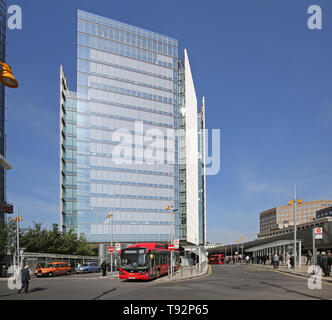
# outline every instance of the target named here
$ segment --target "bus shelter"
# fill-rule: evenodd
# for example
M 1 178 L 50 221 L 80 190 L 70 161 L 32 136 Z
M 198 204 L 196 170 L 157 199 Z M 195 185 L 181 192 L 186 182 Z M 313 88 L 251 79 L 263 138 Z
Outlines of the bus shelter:
M 271 258 L 275 253 L 282 256 L 284 262 L 286 259 L 286 254 L 289 253 L 293 253 L 294 251 L 294 240 L 280 240 L 278 241 L 277 241 L 260 245 L 249 248 L 246 248 L 245 252 L 248 253 L 252 253 L 254 258 L 255 258 L 266 255 Z M 302 245 L 303 240 L 298 240 L 297 239 L 296 244 L 298 259 L 298 266 L 301 267 Z
M 57 254 L 35 253 L 24 252 L 21 257 L 21 261 L 33 268 L 38 264 L 45 265 L 57 261 L 61 261 L 69 263 L 72 267 L 76 267 L 77 263 L 83 264 L 87 262 L 98 262 L 98 257 L 96 256 L 87 256 L 71 255 Z

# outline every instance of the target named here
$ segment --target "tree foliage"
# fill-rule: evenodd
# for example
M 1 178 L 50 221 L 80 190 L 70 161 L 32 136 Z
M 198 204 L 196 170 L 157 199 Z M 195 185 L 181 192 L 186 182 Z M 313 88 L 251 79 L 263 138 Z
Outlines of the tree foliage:
M 16 252 L 17 236 L 17 223 L 12 219 L 8 219 L 8 220 L 5 224 L 5 221 L 1 221 L 0 226 L 0 258 L 1 258 L 8 253 L 9 254 L 13 254 Z M 20 227 L 19 230 L 19 236 L 22 237 L 23 235 L 23 231 Z
M 24 229 L 20 228 L 20 247 L 25 249 L 26 252 L 43 253 L 68 254 L 69 255 L 95 255 L 95 251 L 91 249 L 84 235 L 85 234 L 78 235 L 72 230 L 65 232 L 60 232 L 57 224 L 53 224 L 51 231 L 43 228 L 41 223 L 34 222 L 32 226 Z M 0 226 L 0 255 L 7 253 L 6 252 L 6 248 L 8 248 L 9 253 L 13 254 L 16 249 L 16 223 L 12 220 L 8 220 L 8 224 Z

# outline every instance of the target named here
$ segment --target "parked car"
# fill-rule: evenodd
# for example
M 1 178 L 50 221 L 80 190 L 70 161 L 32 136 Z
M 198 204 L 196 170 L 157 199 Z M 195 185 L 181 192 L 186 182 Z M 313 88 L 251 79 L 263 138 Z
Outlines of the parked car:
M 52 277 L 53 276 L 64 275 L 68 275 L 72 273 L 72 269 L 70 265 L 68 263 L 64 262 L 52 262 L 43 267 L 40 266 L 36 268 L 34 273 L 37 277 L 48 276 Z
M 100 272 L 101 270 L 101 269 L 96 262 L 90 262 L 85 264 L 84 264 L 81 266 L 76 268 L 75 271 L 77 273 L 87 273 Z

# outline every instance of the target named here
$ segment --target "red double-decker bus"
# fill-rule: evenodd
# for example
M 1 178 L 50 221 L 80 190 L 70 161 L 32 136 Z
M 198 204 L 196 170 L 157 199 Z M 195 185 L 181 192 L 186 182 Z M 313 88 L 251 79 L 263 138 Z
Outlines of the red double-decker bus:
M 216 254 L 218 255 L 213 255 L 209 256 L 209 264 L 225 264 L 225 258 L 224 254 Z
M 121 250 L 120 259 L 119 275 L 120 279 L 139 280 L 148 280 L 157 278 L 168 273 L 170 269 L 171 261 L 171 252 L 165 245 L 156 243 L 143 243 L 133 245 L 125 249 Z M 180 267 L 180 258 L 179 251 L 173 251 L 173 265 L 174 270 L 178 270 Z

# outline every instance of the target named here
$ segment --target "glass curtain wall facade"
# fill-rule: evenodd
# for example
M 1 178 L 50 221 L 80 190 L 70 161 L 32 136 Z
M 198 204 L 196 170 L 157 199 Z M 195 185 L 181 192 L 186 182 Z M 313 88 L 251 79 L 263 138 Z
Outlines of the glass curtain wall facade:
M 174 227 L 174 237 L 179 238 L 178 200 L 179 196 L 178 161 L 178 139 L 174 131 L 178 126 L 178 41 L 172 38 L 116 21 L 79 10 L 77 30 L 77 93 L 73 94 L 66 88 L 63 71 L 61 78 L 61 196 L 62 228 L 66 230 L 72 228 L 78 233 L 84 233 L 90 242 L 109 242 L 110 240 L 122 242 L 157 241 L 169 241 Z M 175 225 L 171 226 L 173 219 L 166 207 L 173 204 L 175 211 Z M 111 219 L 106 218 L 108 214 L 112 215 Z
M 7 2 L 4 0 L 0 0 L 0 61 L 6 62 L 6 34 L 7 12 Z M 5 132 L 5 87 L 0 83 L 0 154 L 5 157 L 6 148 L 5 147 L 5 141 L 6 137 Z M 5 169 L 0 165 L 0 204 L 5 203 L 5 196 L 6 198 L 5 189 Z M 4 219 L 4 213 L 3 204 L 0 207 L 0 221 Z
M 187 241 L 187 196 L 186 192 L 187 188 L 186 179 L 186 137 L 185 132 L 186 128 L 185 113 L 185 77 L 183 61 L 179 59 L 178 68 L 178 75 L 179 109 L 178 117 L 179 119 L 179 182 L 179 193 L 180 191 L 179 200 L 179 213 L 180 235 L 180 241 Z
M 206 186 L 205 163 L 205 98 L 203 98 L 201 107 L 198 116 L 198 154 L 199 152 L 198 159 L 198 185 L 199 197 L 198 195 L 199 202 L 198 206 L 199 214 L 199 243 L 205 245 L 206 243 L 206 214 L 205 216 L 206 208 Z

